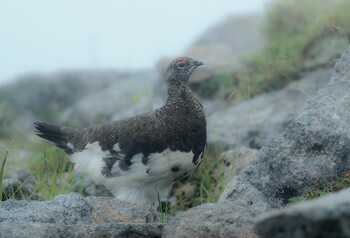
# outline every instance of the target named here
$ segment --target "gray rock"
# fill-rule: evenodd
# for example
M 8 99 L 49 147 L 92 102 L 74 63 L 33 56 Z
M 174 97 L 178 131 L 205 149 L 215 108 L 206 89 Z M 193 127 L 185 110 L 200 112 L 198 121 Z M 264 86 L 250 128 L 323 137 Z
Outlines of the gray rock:
M 3 179 L 3 183 L 2 200 L 4 201 L 10 199 L 15 199 L 19 200 L 27 198 L 31 198 L 34 199 L 38 198 L 35 194 L 34 196 L 34 191 L 21 182 L 20 180 L 16 179 Z
M 11 178 L 16 179 L 18 179 L 28 190 L 33 191 L 37 186 L 37 179 L 35 175 L 36 174 L 30 174 L 27 170 L 18 168 L 16 168 L 12 171 Z
M 262 25 L 264 21 L 264 16 L 256 13 L 251 14 L 233 15 L 214 25 L 198 37 L 198 38 L 192 46 L 209 45 L 219 44 L 228 46 L 234 51 L 236 59 L 259 51 L 266 46 L 266 38 L 264 37 Z
M 330 84 L 336 83 L 343 80 L 349 80 L 350 78 L 350 48 L 349 46 L 343 54 L 340 61 L 337 62 L 334 68 L 334 72 L 332 75 Z
M 135 205 L 134 203 L 118 200 L 114 198 L 104 197 L 91 197 L 93 196 L 84 198 L 84 200 L 92 207 L 91 215 L 96 223 L 122 222 L 133 223 L 150 223 L 159 222 L 159 215 L 157 211 L 151 206 L 147 205 Z
M 335 181 L 341 177 L 344 173 L 350 170 L 350 127 L 348 126 L 350 122 L 350 80 L 330 85 L 324 89 L 321 89 L 315 97 L 309 100 L 304 111 L 291 123 L 283 134 L 279 137 L 269 142 L 257 155 L 257 160 L 253 161 L 242 176 L 247 181 L 248 181 L 268 197 L 275 198 L 282 204 L 286 204 L 290 198 L 300 196 L 316 186 L 315 181 L 325 184 L 331 181 Z
M 26 201 L 22 200 L 20 201 L 8 200 L 0 203 L 0 222 L 17 223 L 24 224 L 32 222 L 37 223 L 47 223 L 70 224 L 80 224 L 93 222 L 93 219 L 91 215 L 92 208 L 81 196 L 74 194 L 68 195 L 61 195 L 49 201 Z
M 30 74 L 22 76 L 12 83 L 0 87 L 0 102 L 3 102 L 2 106 L 6 112 L 6 116 L 1 129 L 1 135 L 9 134 L 11 137 L 18 132 L 21 135 L 32 131 L 32 122 L 38 119 L 54 119 L 56 114 L 79 99 L 83 96 L 100 90 L 109 86 L 120 74 L 114 71 L 107 70 L 101 71 L 84 70 L 86 71 L 67 71 L 48 74 Z
M 235 176 L 241 175 L 246 168 L 250 162 L 256 159 L 256 156 L 257 150 L 244 147 L 240 147 L 235 149 L 227 151 L 223 153 L 222 152 L 221 158 L 220 158 L 225 167 L 223 170 L 224 176 L 224 182 L 225 184 L 233 179 L 234 175 Z
M 152 208 L 148 206 L 139 206 L 126 202 L 117 200 L 113 198 L 102 198 L 90 197 L 84 198 L 76 194 L 71 194 L 67 195 L 60 195 L 49 201 L 20 201 L 8 200 L 0 203 L 0 223 L 4 222 L 14 224 L 40 223 L 61 224 L 69 225 L 78 224 L 101 223 L 112 222 L 118 222 L 141 223 L 154 222 L 158 221 L 158 213 Z
M 255 97 L 249 101 L 245 101 L 231 107 L 227 107 L 223 110 L 219 110 L 207 117 L 208 129 L 208 142 L 213 144 L 218 143 L 224 146 L 231 147 L 234 145 L 238 145 L 253 148 L 261 148 L 269 139 L 279 135 L 286 129 L 287 125 L 293 121 L 303 108 L 307 99 L 316 94 L 317 90 L 324 87 L 328 84 L 332 70 L 318 70 L 318 71 L 308 74 L 298 82 L 293 82 L 285 88 L 278 91 L 272 92 Z
M 121 76 L 111 85 L 105 89 L 92 94 L 86 94 L 87 96 L 83 97 L 74 104 L 66 109 L 60 116 L 60 122 L 64 124 L 68 124 L 75 126 L 80 126 L 82 125 L 87 126 L 99 122 L 99 123 L 111 120 L 111 118 L 118 119 L 149 111 L 151 107 L 143 107 L 139 105 L 140 101 L 144 103 L 140 105 L 151 104 L 151 94 L 154 83 L 157 78 L 157 74 L 152 71 L 143 71 L 145 72 L 132 73 Z M 137 105 L 136 109 L 133 107 Z
M 72 186 L 72 192 L 74 192 L 81 193 L 86 196 L 96 196 L 109 197 L 113 197 L 113 196 L 109 190 L 104 186 L 100 184 L 95 184 L 87 175 L 80 172 L 76 172 L 74 176 L 74 180 Z
M 347 47 L 347 42 L 344 38 L 344 33 L 340 32 L 339 28 L 335 27 L 324 27 L 324 29 L 312 39 L 310 41 L 306 46 L 303 51 L 303 66 L 307 68 L 314 68 L 322 66 L 327 65 L 335 59 L 338 58 Z
M 197 83 L 224 74 L 228 74 L 241 68 L 240 58 L 258 51 L 265 47 L 266 43 L 266 40 L 262 32 L 262 24 L 264 17 L 257 14 L 245 14 L 247 15 L 233 16 L 227 18 L 205 31 L 183 55 L 187 55 L 199 59 L 205 63 L 205 67 L 198 68 L 191 78 L 189 83 Z M 168 64 L 172 60 L 169 58 L 163 58 L 158 63 L 158 69 L 161 75 L 164 75 Z
M 236 237 L 253 238 L 257 237 L 252 226 L 253 223 L 250 218 L 246 219 L 251 216 L 254 211 L 250 210 L 242 213 L 234 204 L 230 202 L 225 203 L 211 204 L 203 204 L 188 210 L 176 216 L 166 224 L 164 228 L 163 237 L 204 237 Z M 245 225 L 249 222 L 250 226 Z
M 268 200 L 263 194 L 248 183 L 236 176 L 235 182 L 230 184 L 225 190 L 218 203 L 214 204 L 204 204 L 190 209 L 177 215 L 165 225 L 163 236 L 165 237 L 239 237 L 243 238 L 250 237 L 257 237 L 253 228 L 256 217 L 262 213 L 271 210 Z M 232 184 L 235 186 L 231 187 Z
M 42 224 L 34 223 L 22 224 L 4 223 L 0 223 L 0 238 L 16 238 L 39 237 L 47 238 L 76 237 L 95 237 L 137 238 L 154 238 L 161 237 L 163 225 L 159 223 L 149 224 L 143 224 L 137 223 L 133 224 L 123 223 L 114 223 L 92 224 L 65 225 L 63 224 Z
M 350 189 L 347 189 L 338 193 L 319 198 L 314 200 L 302 202 L 293 206 L 266 214 L 259 218 L 256 227 L 257 232 L 260 238 L 343 238 L 350 237 Z

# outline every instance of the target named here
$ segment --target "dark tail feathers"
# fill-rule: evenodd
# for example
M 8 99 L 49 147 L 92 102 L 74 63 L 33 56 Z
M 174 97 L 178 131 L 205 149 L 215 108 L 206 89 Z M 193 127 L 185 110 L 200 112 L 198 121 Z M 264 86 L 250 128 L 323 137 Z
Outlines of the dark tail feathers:
M 34 122 L 35 129 L 35 134 L 42 138 L 54 143 L 57 147 L 64 149 L 64 150 L 67 154 L 71 154 L 73 153 L 73 149 L 68 147 L 68 143 L 65 132 L 62 132 L 61 127 L 56 125 L 44 122 Z

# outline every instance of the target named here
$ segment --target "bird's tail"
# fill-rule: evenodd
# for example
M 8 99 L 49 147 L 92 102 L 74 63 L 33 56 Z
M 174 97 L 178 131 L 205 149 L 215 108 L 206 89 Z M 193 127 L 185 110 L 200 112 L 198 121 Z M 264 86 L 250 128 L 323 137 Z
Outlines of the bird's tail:
M 52 124 L 44 122 L 34 122 L 35 130 L 35 134 L 42 138 L 54 143 L 57 147 L 64 149 L 67 154 L 72 154 L 73 150 L 72 146 L 69 146 L 66 133 L 62 131 L 62 127 Z

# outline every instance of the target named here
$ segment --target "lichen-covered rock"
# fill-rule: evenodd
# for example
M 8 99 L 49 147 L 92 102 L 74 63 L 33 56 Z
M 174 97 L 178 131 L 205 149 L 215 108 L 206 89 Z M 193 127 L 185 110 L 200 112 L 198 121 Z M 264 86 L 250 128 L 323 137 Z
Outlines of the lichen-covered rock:
M 142 223 L 157 222 L 158 220 L 158 214 L 154 209 L 149 206 L 139 206 L 123 201 L 118 200 L 114 198 L 90 197 L 84 198 L 77 194 L 70 194 L 68 195 L 60 195 L 49 201 L 30 201 L 20 200 L 22 201 L 8 200 L 0 203 L 0 223 L 4 222 L 20 224 L 33 223 L 67 224 L 65 225 L 80 224 L 115 222 Z
M 163 224 L 159 223 L 150 224 L 132 223 L 119 223 L 87 224 L 70 225 L 58 224 L 42 224 L 34 223 L 22 224 L 4 223 L 0 223 L 0 238 L 16 238 L 39 237 L 45 238 L 68 237 L 83 237 L 89 238 L 104 237 L 127 238 L 160 238 L 162 233 Z
M 68 195 L 60 195 L 49 201 L 32 201 L 20 200 L 22 201 L 8 200 L 0 203 L 0 237 L 160 237 L 163 225 L 159 223 L 159 216 L 157 211 L 152 207 L 146 205 L 140 206 L 127 202 L 118 200 L 113 198 L 91 197 L 84 198 L 76 194 L 70 194 Z

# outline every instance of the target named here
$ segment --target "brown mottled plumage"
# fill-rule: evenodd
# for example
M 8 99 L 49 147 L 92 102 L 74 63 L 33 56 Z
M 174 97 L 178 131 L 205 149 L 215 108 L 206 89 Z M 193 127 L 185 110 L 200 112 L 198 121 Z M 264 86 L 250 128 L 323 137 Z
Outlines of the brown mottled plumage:
M 87 128 L 77 129 L 58 126 L 43 122 L 35 122 L 36 134 L 41 137 L 50 141 L 70 154 L 77 167 L 84 171 L 111 190 L 114 195 L 119 198 L 139 203 L 156 203 L 157 196 L 155 189 L 161 189 L 161 195 L 164 196 L 168 189 L 174 181 L 194 171 L 201 161 L 206 143 L 206 121 L 202 106 L 194 96 L 188 85 L 188 80 L 194 69 L 204 63 L 188 57 L 180 57 L 171 62 L 167 70 L 166 79 L 168 86 L 168 97 L 165 105 L 155 111 L 118 121 L 95 125 Z

